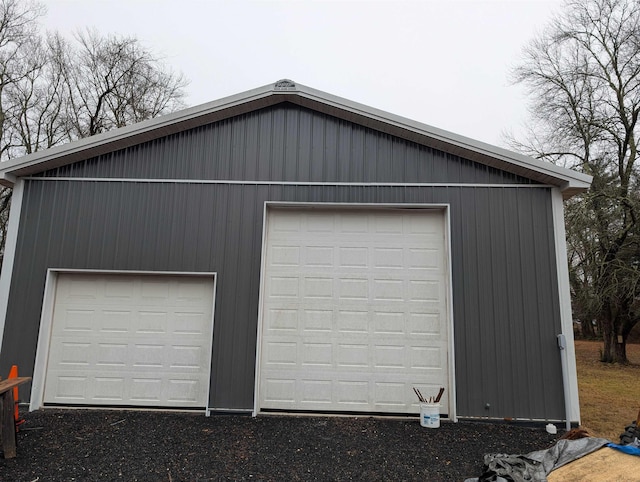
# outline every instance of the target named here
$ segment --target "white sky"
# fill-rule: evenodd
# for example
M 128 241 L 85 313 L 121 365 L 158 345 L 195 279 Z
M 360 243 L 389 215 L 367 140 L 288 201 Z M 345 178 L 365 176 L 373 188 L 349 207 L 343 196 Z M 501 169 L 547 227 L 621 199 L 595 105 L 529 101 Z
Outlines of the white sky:
M 517 131 L 526 116 L 526 100 L 521 87 L 510 85 L 509 71 L 521 58 L 522 49 L 562 6 L 561 0 L 494 0 L 354 1 L 138 0 L 43 0 L 48 12 L 41 22 L 46 29 L 58 30 L 68 35 L 90 26 L 102 32 L 136 36 L 144 45 L 163 57 L 166 63 L 190 79 L 187 102 L 190 106 L 200 104 L 287 78 L 311 87 L 421 122 L 493 144 L 504 145 L 501 134 L 507 130 Z

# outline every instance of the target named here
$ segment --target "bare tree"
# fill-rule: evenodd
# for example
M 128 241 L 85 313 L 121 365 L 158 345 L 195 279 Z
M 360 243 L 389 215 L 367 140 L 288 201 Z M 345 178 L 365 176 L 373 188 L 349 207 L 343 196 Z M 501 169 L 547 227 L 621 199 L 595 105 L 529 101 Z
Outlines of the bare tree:
M 44 63 L 40 41 L 36 28 L 36 21 L 42 11 L 40 7 L 33 3 L 20 2 L 16 0 L 0 0 L 0 158 L 5 159 L 11 156 L 12 150 L 20 144 L 20 133 L 15 129 L 17 118 L 20 113 L 22 100 L 19 98 L 18 91 L 32 80 L 43 67 Z
M 523 62 L 515 71 L 515 80 L 526 86 L 532 99 L 530 114 L 532 121 L 526 141 L 512 142 L 512 147 L 542 159 L 577 169 L 594 176 L 590 192 L 566 203 L 566 215 L 570 276 L 574 313 L 588 328 L 594 320 L 601 331 L 605 343 L 601 361 L 627 363 L 626 338 L 640 318 L 640 248 L 638 244 L 640 197 L 638 193 L 638 116 L 640 112 L 640 3 L 634 0 L 572 0 L 565 2 L 565 12 L 554 19 L 546 30 L 525 49 Z
M 70 102 L 68 113 L 74 136 L 85 137 L 150 118 L 175 109 L 182 106 L 182 90 L 186 84 L 183 77 L 163 68 L 156 58 L 134 38 L 122 38 L 114 36 L 102 36 L 95 31 L 77 34 L 77 46 L 75 50 L 67 49 L 61 57 Z
M 79 33 L 70 41 L 58 33 L 45 36 L 39 32 L 38 18 L 44 14 L 43 6 L 33 1 L 21 0 L 0 0 L 0 160 L 6 160 L 157 116 L 183 107 L 184 91 L 187 83 L 183 76 L 170 70 L 135 38 L 99 34 L 96 30 Z M 3 253 L 11 195 L 11 189 L 0 190 L 0 260 Z

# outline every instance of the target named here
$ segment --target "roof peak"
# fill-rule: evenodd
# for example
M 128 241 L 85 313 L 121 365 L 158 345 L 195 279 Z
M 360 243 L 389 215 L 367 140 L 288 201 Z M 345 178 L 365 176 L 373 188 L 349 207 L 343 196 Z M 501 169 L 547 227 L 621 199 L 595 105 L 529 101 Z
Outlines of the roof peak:
M 297 90 L 295 82 L 289 79 L 281 79 L 274 84 L 274 90 L 277 91 L 293 91 Z

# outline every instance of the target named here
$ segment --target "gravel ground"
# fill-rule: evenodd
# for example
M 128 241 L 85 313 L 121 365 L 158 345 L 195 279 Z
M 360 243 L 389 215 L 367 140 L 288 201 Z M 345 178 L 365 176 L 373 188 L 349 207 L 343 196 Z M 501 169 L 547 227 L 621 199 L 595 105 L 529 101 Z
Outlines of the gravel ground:
M 370 418 L 267 416 L 254 418 L 247 416 L 222 416 L 163 412 L 49 409 L 26 414 L 26 422 L 18 435 L 17 459 L 0 460 L 0 481 L 71 481 L 76 480 L 177 481 L 258 480 L 399 480 L 457 481 L 482 474 L 482 454 L 490 452 L 520 454 L 550 447 L 560 435 L 549 435 L 542 427 L 532 428 L 512 425 L 471 422 L 443 423 L 439 429 L 422 428 L 417 420 Z

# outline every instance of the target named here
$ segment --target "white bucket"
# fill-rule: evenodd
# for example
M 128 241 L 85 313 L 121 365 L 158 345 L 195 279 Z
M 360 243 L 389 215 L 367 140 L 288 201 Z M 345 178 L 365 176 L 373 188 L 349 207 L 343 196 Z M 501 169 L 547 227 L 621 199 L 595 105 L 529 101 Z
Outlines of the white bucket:
M 433 428 L 440 428 L 440 403 L 420 403 L 420 423 L 422 427 Z

